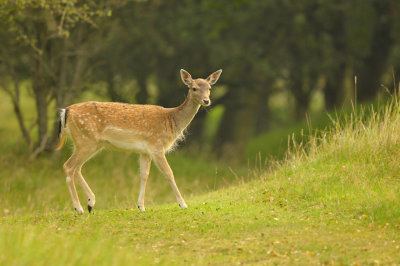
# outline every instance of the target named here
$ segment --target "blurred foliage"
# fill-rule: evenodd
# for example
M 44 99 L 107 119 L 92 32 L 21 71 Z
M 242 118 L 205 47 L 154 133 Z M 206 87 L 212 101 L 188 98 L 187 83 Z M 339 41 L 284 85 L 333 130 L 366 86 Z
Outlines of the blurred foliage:
M 87 58 L 93 55 L 99 49 L 93 49 L 93 41 L 98 41 L 98 36 L 89 26 L 94 28 L 98 27 L 96 23 L 102 18 L 111 16 L 111 10 L 105 3 L 101 4 L 96 1 L 65 1 L 61 0 L 43 1 L 26 1 L 2 1 L 0 8 L 1 23 L 0 28 L 0 36 L 3 41 L 0 45 L 1 74 L 0 78 L 2 89 L 6 91 L 12 100 L 21 130 L 33 153 L 37 154 L 44 150 L 51 148 L 57 137 L 57 131 L 56 127 L 50 134 L 48 127 L 48 111 L 53 101 L 58 108 L 73 100 L 80 92 L 82 86 L 88 78 L 86 71 L 91 68 L 86 64 Z M 37 112 L 37 134 L 34 141 L 30 134 L 24 119 L 20 103 L 20 85 L 22 80 L 29 80 L 32 96 L 35 100 Z
M 113 101 L 157 104 L 168 107 L 176 106 L 184 100 L 185 90 L 179 79 L 179 68 L 185 68 L 195 77 L 204 77 L 219 68 L 225 70 L 213 93 L 213 104 L 218 107 L 217 112 L 200 112 L 192 124 L 192 140 L 196 140 L 198 149 L 210 149 L 223 156 L 242 157 L 249 139 L 268 131 L 281 116 L 271 108 L 276 95 L 285 95 L 288 99 L 282 108 L 288 121 L 304 119 L 306 113 L 310 111 L 311 101 L 316 93 L 323 93 L 323 107 L 332 109 L 354 101 L 354 76 L 358 76 L 357 97 L 359 101 L 371 100 L 381 93 L 381 83 L 393 92 L 393 77 L 400 72 L 400 41 L 398 33 L 400 22 L 398 13 L 400 4 L 395 0 L 343 0 L 331 1 L 315 0 L 305 1 L 285 0 L 279 1 L 229 0 L 145 1 L 55 1 L 3 1 L 0 10 L 1 59 L 0 74 L 1 88 L 9 92 L 25 139 L 35 147 L 40 147 L 44 140 L 50 148 L 56 138 L 56 130 L 47 129 L 47 109 L 62 107 L 79 100 L 83 91 L 91 91 Z M 37 136 L 32 137 L 27 131 L 19 101 L 19 82 L 27 80 L 37 107 Z

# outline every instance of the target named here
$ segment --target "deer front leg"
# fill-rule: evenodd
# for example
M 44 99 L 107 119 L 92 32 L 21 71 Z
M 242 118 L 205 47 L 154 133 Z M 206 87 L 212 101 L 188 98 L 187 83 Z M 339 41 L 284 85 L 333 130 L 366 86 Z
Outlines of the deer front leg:
M 173 173 L 169 165 L 164 153 L 158 153 L 153 155 L 153 159 L 156 165 L 168 180 L 175 194 L 178 203 L 182 209 L 187 209 L 187 205 L 181 195 L 175 182 Z
M 140 172 L 140 191 L 137 204 L 140 211 L 145 211 L 144 201 L 145 195 L 145 191 L 148 178 L 150 170 L 151 160 L 152 160 L 150 156 L 149 155 L 141 154 L 139 158 Z

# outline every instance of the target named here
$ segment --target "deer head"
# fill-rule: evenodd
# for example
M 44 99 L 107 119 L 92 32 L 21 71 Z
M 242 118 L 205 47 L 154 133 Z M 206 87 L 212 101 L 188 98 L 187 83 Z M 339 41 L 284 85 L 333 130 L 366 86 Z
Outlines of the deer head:
M 223 70 L 221 69 L 215 72 L 210 75 L 205 79 L 200 78 L 196 79 L 192 79 L 192 77 L 186 70 L 182 69 L 180 71 L 182 80 L 184 84 L 188 86 L 189 90 L 189 94 L 188 97 L 197 104 L 204 106 L 211 106 L 210 94 L 211 86 L 215 84 L 218 80 Z

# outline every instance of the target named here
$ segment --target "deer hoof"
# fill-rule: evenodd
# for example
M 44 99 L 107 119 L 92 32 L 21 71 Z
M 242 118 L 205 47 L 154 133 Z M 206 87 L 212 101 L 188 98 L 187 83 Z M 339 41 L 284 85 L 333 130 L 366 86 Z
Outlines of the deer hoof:
M 179 206 L 183 209 L 187 209 L 188 207 L 186 203 L 179 203 Z
M 81 215 L 85 212 L 83 211 L 82 207 L 78 207 L 80 208 L 74 208 L 77 213 Z

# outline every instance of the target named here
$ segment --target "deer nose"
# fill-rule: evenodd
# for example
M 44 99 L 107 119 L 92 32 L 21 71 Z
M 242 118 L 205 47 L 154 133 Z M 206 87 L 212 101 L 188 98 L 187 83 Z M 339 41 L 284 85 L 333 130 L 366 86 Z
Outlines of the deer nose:
M 204 104 L 209 105 L 210 104 L 210 100 L 208 99 L 203 99 Z

